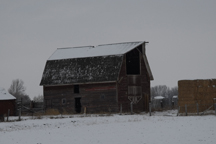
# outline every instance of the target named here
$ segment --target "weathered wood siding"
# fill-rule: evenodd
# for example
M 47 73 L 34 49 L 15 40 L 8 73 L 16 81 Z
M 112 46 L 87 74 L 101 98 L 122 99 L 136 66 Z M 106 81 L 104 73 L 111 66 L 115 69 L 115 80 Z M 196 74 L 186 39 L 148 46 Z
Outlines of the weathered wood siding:
M 122 111 L 125 112 L 131 111 L 130 110 L 130 102 L 127 95 L 128 87 L 127 81 L 126 68 L 126 57 L 124 54 L 122 66 L 120 71 L 118 85 L 118 98 L 119 110 L 121 105 L 122 105 Z
M 144 107 L 144 111 L 149 111 L 150 94 L 150 80 L 147 70 L 146 65 L 145 65 L 143 57 L 141 55 L 141 81 L 142 91 L 143 101 Z
M 116 93 L 116 83 L 106 83 L 102 84 L 97 84 L 81 85 L 82 97 L 81 101 L 82 105 L 82 108 L 86 107 L 87 109 L 87 113 L 91 113 L 110 112 L 118 112 L 118 107 Z
M 73 85 L 63 86 L 45 86 L 44 89 L 44 96 L 46 107 L 47 108 L 52 108 L 57 109 L 61 112 L 66 111 L 69 113 L 76 113 L 75 108 L 75 98 L 82 98 L 80 99 L 81 105 L 81 113 L 85 112 L 84 111 L 84 107 L 86 107 L 87 113 L 91 113 L 110 112 L 117 112 L 118 110 L 117 100 L 116 93 L 116 83 L 100 83 L 98 84 L 85 84 L 79 85 L 79 93 L 74 93 L 74 89 Z M 64 105 L 62 102 L 63 98 L 66 102 Z
M 127 75 L 126 66 L 126 56 L 124 55 L 123 61 L 119 76 L 118 85 L 118 98 L 119 110 L 121 105 L 122 105 L 122 111 L 125 112 L 129 112 L 130 110 L 130 104 L 131 102 L 128 97 L 129 96 L 128 91 L 128 87 L 132 86 L 136 86 L 141 87 L 141 94 L 142 98 L 138 103 L 133 105 L 133 109 L 135 112 L 148 111 L 150 95 L 150 81 L 144 61 L 142 56 L 140 53 L 140 74 L 138 75 Z
M 72 97 L 73 91 L 73 86 L 71 85 L 68 85 L 64 86 L 44 86 L 44 92 L 45 108 L 47 109 L 51 108 L 53 109 L 57 109 L 61 112 L 65 111 L 66 110 L 68 112 L 74 112 L 74 98 Z M 62 101 L 64 99 L 66 99 L 66 104 L 63 104 Z

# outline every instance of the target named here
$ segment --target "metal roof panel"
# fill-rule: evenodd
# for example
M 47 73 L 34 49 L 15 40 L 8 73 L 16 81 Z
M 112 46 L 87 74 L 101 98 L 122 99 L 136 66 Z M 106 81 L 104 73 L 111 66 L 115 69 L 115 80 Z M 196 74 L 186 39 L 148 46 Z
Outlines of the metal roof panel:
M 52 60 L 69 59 L 77 58 L 94 57 L 103 56 L 116 55 L 120 55 L 124 54 L 138 46 L 145 42 L 143 41 L 139 42 L 129 42 L 121 43 L 109 44 L 99 45 L 95 47 L 91 46 L 79 47 L 59 48 L 56 50 L 48 60 Z

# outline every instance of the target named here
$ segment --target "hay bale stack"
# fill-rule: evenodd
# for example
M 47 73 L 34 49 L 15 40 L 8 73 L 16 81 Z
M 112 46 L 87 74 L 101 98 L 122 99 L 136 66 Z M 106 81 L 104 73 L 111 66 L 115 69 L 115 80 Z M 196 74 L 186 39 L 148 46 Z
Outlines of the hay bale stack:
M 196 79 L 198 80 L 182 80 L 178 81 L 178 93 L 179 91 L 178 99 L 179 97 L 178 103 L 180 107 L 180 113 L 184 113 L 185 111 L 185 105 L 187 105 L 187 109 L 188 113 L 196 113 L 197 111 L 196 103 L 197 104 L 198 102 L 199 106 L 199 111 L 201 112 L 209 108 L 214 102 L 214 98 L 216 98 L 216 79 L 204 80 Z

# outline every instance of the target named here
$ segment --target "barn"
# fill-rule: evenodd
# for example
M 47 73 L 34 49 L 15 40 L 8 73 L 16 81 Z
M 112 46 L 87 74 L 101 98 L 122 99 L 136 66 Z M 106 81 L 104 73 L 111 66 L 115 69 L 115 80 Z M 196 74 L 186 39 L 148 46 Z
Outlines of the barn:
M 136 112 L 148 111 L 150 96 L 150 81 L 154 79 L 145 53 L 146 51 L 146 41 L 141 41 L 139 42 L 127 42 L 123 43 L 107 44 L 94 46 L 59 48 L 50 56 L 46 63 L 40 85 L 43 86 L 43 91 L 46 109 L 57 109 L 60 111 L 66 111 L 69 113 L 78 113 L 86 111 L 88 113 L 96 113 L 109 112 L 116 113 L 122 110 L 122 112 L 130 112 L 130 104 L 133 104 L 133 110 Z
M 16 99 L 15 97 L 8 93 L 5 89 L 0 87 L 0 115 L 3 115 L 8 114 L 8 110 L 10 109 L 10 115 L 15 115 L 15 111 L 16 113 L 15 109 L 16 103 L 15 104 Z

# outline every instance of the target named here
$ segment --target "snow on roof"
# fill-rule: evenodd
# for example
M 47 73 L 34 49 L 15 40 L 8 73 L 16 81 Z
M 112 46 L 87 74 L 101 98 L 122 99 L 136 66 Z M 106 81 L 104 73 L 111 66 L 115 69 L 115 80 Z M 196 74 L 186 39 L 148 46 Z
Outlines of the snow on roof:
M 99 45 L 95 47 L 91 46 L 79 47 L 59 48 L 50 56 L 48 60 L 68 59 L 77 58 L 94 57 L 101 56 L 116 55 L 120 55 L 124 54 L 138 46 L 145 42 L 143 41 L 139 42 L 131 42 L 119 43 L 111 44 Z
M 164 99 L 166 97 L 160 96 L 155 96 L 154 99 Z
M 17 99 L 15 97 L 8 93 L 5 89 L 0 87 L 0 100 L 10 100 Z
M 178 98 L 178 96 L 173 96 L 173 98 Z

